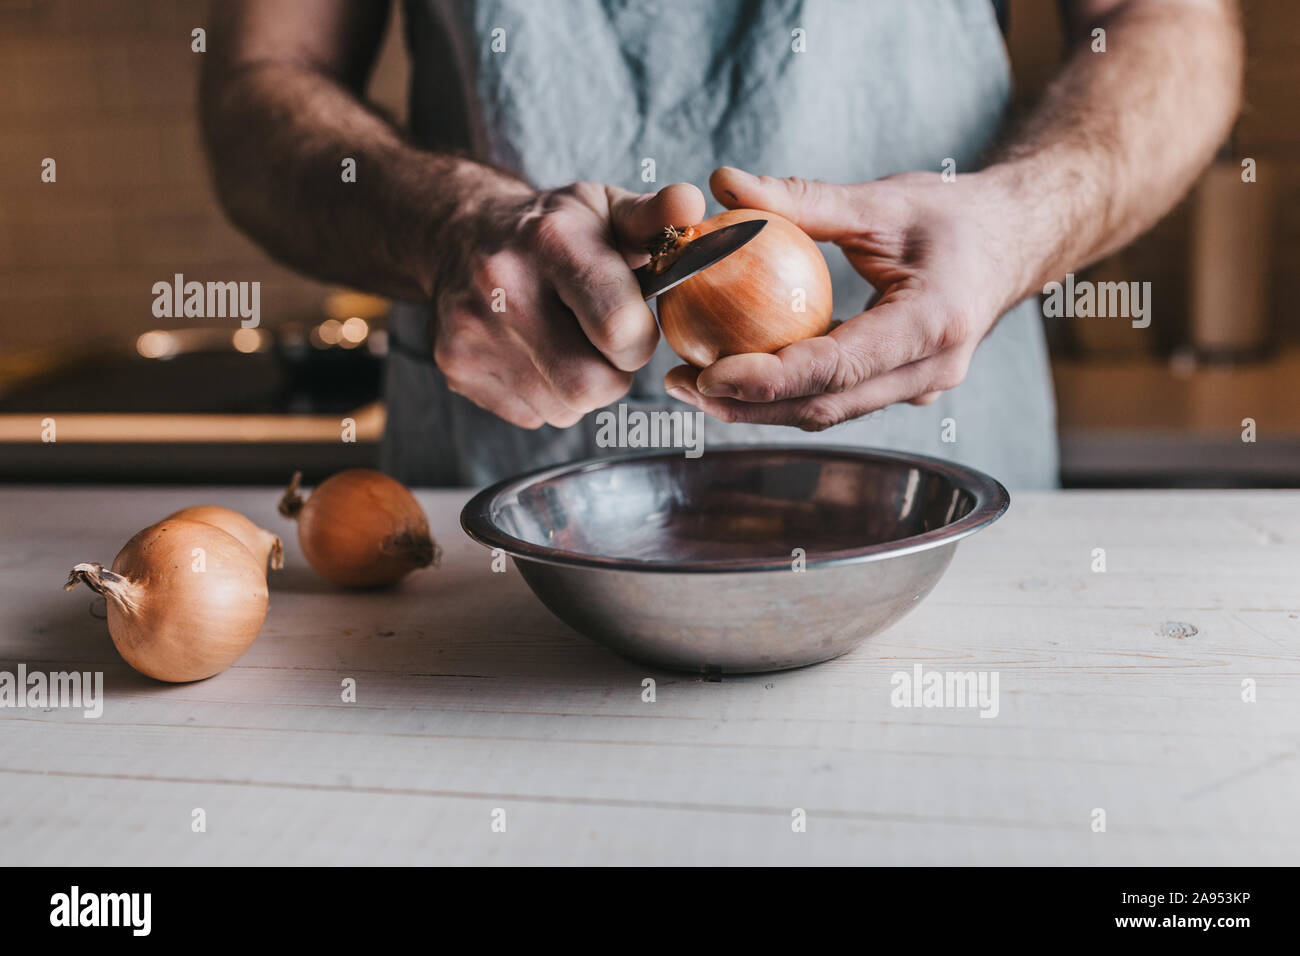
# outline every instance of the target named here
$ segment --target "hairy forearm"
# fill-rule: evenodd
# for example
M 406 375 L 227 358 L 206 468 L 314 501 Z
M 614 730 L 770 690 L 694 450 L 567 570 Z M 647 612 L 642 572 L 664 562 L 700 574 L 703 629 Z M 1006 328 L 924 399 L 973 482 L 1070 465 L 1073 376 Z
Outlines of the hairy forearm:
M 1114 252 L 1149 228 L 1183 196 L 1230 130 L 1239 105 L 1243 59 L 1241 34 L 1232 0 L 1175 0 L 1125 6 L 1109 17 L 1087 27 L 1105 29 L 1106 52 L 1092 52 L 1090 36 L 1084 36 L 1069 61 L 1029 118 L 978 176 L 1007 196 L 1011 223 L 1028 251 L 1016 264 L 1015 286 L 1006 305 L 1032 293 L 1050 280 Z
M 331 76 L 315 68 L 290 62 L 249 62 L 204 75 L 202 94 L 203 130 L 217 192 L 231 219 L 279 260 L 315 276 L 400 299 L 429 300 L 448 251 L 463 244 L 451 235 L 479 197 L 529 196 L 531 189 L 507 174 L 463 158 L 421 150 L 404 139 L 388 120 L 371 110 Z M 344 159 L 355 160 L 355 181 L 344 181 Z

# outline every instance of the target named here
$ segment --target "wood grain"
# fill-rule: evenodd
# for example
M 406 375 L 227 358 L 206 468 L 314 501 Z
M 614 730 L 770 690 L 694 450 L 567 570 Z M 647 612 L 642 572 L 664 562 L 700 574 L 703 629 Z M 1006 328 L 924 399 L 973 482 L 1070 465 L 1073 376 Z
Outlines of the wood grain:
M 514 570 L 494 575 L 488 554 L 461 534 L 456 519 L 467 492 L 420 493 L 445 552 L 442 568 L 413 577 L 394 593 L 340 594 L 312 575 L 288 533 L 286 570 L 272 580 L 271 612 L 261 638 L 231 671 L 195 685 L 161 685 L 135 674 L 119 660 L 86 592 L 61 592 L 65 571 L 78 560 L 109 561 L 133 531 L 186 504 L 223 503 L 282 533 L 274 489 L 61 489 L 0 489 L 0 670 L 103 670 L 107 698 L 102 718 L 89 721 L 79 711 L 0 708 L 0 864 L 877 863 L 1293 864 L 1300 859 L 1300 759 L 1300 497 L 1286 492 L 1043 493 L 1018 495 L 1005 519 L 962 545 L 947 576 L 914 613 L 846 658 L 804 670 L 710 682 L 628 663 L 562 626 L 533 598 Z M 892 707 L 891 676 L 920 662 L 926 669 L 998 673 L 999 716 L 983 720 L 975 710 Z M 356 679 L 358 702 L 342 702 L 339 682 Z M 190 832 L 193 808 L 207 812 L 207 833 Z M 792 809 L 807 811 L 807 833 L 791 832 Z M 656 679 L 656 702 L 642 703 L 642 678 Z M 1107 572 L 1092 572 L 1093 548 L 1106 549 Z M 1258 702 L 1242 702 L 1242 679 L 1256 681 Z M 1091 813 L 1106 809 L 1107 832 L 1092 832 Z M 506 833 L 491 831 L 493 809 L 506 810 Z

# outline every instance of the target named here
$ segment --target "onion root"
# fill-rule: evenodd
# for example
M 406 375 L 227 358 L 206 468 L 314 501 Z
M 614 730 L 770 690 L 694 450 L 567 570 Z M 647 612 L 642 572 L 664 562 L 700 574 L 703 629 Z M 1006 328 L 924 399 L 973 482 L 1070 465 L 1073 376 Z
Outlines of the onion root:
M 123 610 L 134 613 L 138 608 L 133 592 L 134 588 L 131 581 L 96 562 L 77 563 L 71 570 L 64 586 L 64 591 L 72 591 L 80 584 L 84 584 L 96 593 L 116 602 Z

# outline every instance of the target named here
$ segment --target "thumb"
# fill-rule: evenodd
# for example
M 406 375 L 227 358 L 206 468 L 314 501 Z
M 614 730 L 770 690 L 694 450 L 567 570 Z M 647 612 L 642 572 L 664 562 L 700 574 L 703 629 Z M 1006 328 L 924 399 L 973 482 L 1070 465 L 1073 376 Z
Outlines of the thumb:
M 715 170 L 710 178 L 710 189 L 719 202 L 729 208 L 752 208 L 776 213 L 792 221 L 816 241 L 836 241 L 854 232 L 859 218 L 856 212 L 857 200 L 851 191 L 856 188 L 794 177 L 781 178 L 753 175 L 737 168 L 724 166 Z
M 705 211 L 705 199 L 699 188 L 691 184 L 678 183 L 667 186 L 655 193 L 639 194 L 616 187 L 607 187 L 610 211 L 610 221 L 614 234 L 621 244 L 640 253 L 669 226 L 681 227 L 697 224 L 703 219 Z

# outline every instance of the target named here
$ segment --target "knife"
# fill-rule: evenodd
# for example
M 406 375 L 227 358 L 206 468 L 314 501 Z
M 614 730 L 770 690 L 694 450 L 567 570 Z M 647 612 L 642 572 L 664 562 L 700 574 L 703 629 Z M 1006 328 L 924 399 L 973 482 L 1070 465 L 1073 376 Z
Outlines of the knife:
M 743 246 L 758 234 L 768 221 L 759 219 L 739 222 L 708 233 L 690 242 L 675 262 L 660 274 L 650 274 L 648 264 L 634 270 L 644 299 L 648 301 L 683 282 L 721 260 Z
M 733 224 L 706 234 L 690 242 L 671 266 L 659 274 L 650 274 L 648 264 L 634 270 L 643 298 L 647 301 L 678 285 L 733 253 L 757 235 L 768 222 L 758 219 Z M 406 357 L 436 367 L 431 350 L 416 348 L 401 342 L 390 331 L 388 348 Z

